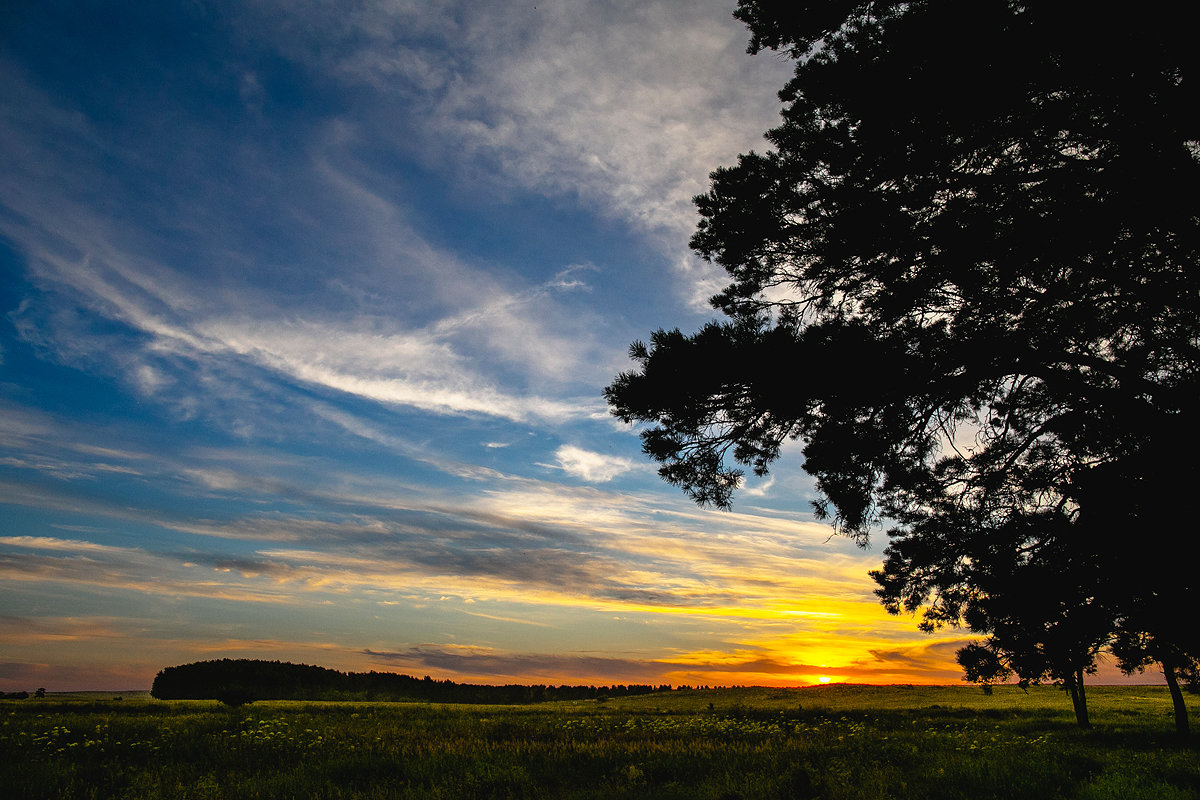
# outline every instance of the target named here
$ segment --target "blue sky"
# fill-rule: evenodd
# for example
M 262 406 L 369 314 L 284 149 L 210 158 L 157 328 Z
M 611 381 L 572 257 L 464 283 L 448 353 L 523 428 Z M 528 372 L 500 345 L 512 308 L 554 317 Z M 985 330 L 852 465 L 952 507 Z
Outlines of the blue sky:
M 491 682 L 807 683 L 822 675 L 838 680 L 954 682 L 958 632 L 929 637 L 877 607 L 866 571 L 879 561 L 811 520 L 811 486 L 792 451 L 768 479 L 748 484 L 731 513 L 701 510 L 659 480 L 640 454 L 636 432 L 609 417 L 600 390 L 628 364 L 627 345 L 660 326 L 693 329 L 715 315 L 704 300 L 723 285 L 721 275 L 686 249 L 696 218 L 689 198 L 707 187 L 707 172 L 762 143 L 790 65 L 773 54 L 746 55 L 747 33 L 726 2 L 405 2 L 16 2 L 0 9 L 0 689 L 145 688 L 159 668 L 209 657 L 256 657 Z

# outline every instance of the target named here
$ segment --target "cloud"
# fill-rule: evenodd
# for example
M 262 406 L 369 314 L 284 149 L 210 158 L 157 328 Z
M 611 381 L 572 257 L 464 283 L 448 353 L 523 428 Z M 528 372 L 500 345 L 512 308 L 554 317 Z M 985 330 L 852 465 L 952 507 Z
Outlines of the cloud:
M 767 478 L 757 485 L 751 486 L 743 486 L 740 491 L 742 495 L 747 496 L 760 498 L 767 497 L 775 483 L 775 476 L 773 475 Z
M 978 641 L 978 637 L 956 637 L 952 639 L 894 647 L 869 649 L 869 658 L 858 659 L 853 666 L 869 671 L 884 673 L 890 676 L 908 676 L 912 678 L 927 680 L 933 677 L 943 677 L 951 681 L 961 679 L 962 671 L 955 659 L 956 652 L 967 644 Z
M 445 645 L 420 645 L 399 650 L 391 651 L 362 650 L 371 659 L 392 669 L 403 669 L 505 679 L 518 679 L 524 682 L 575 680 L 614 683 L 653 681 L 661 677 L 665 671 L 663 663 L 650 659 L 624 658 L 583 653 L 532 654 L 507 652 L 484 647 Z
M 695 221 L 689 198 L 702 188 L 708 172 L 765 131 L 763 122 L 774 119 L 777 65 L 744 57 L 745 31 L 730 19 L 725 4 L 640 3 L 617 6 L 607 3 L 564 3 L 520 23 L 496 9 L 469 16 L 465 36 L 475 56 L 464 68 L 470 79 L 450 84 L 439 105 L 435 125 L 497 160 L 506 175 L 553 193 L 580 192 L 607 206 L 610 212 L 650 227 L 689 232 Z M 506 46 L 516 24 L 531 25 L 528 47 L 512 48 Z M 750 85 L 766 89 L 758 97 Z
M 0 141 L 28 154 L 0 188 L 0 231 L 24 254 L 32 287 L 10 318 L 24 341 L 70 365 L 117 376 L 138 394 L 175 407 L 185 419 L 206 412 L 234 427 L 262 414 L 244 414 L 232 421 L 222 402 L 251 401 L 265 389 L 285 394 L 294 383 L 439 415 L 480 415 L 545 426 L 604 413 L 593 386 L 599 379 L 595 313 L 559 301 L 587 289 L 580 266 L 568 268 L 537 284 L 482 262 L 475 265 L 425 240 L 396 195 L 386 196 L 356 176 L 379 172 L 324 127 L 302 132 L 312 137 L 309 162 L 279 161 L 279 154 L 256 153 L 245 178 L 273 169 L 274 202 L 269 211 L 247 205 L 262 188 L 224 185 L 205 172 L 145 176 L 144 195 L 175 185 L 179 191 L 159 208 L 130 196 L 119 219 L 85 203 L 90 184 L 104 179 L 94 147 L 101 135 L 82 117 L 57 108 L 54 99 L 10 74 L 5 85 L 31 100 L 27 111 L 0 110 Z M 287 229 L 286 245 L 265 252 L 260 229 L 275 227 L 280 216 L 304 221 Z M 110 147 L 103 159 L 134 165 L 141 155 Z M 232 143 L 194 142 L 196 151 L 236 150 Z M 291 241 L 315 239 L 329 242 L 302 252 Z M 58 179 L 46 180 L 39 165 L 56 163 Z M 204 227 L 198 221 L 215 215 L 223 217 Z M 179 220 L 198 220 L 181 230 Z
M 568 474 L 588 482 L 604 483 L 634 469 L 634 464 L 630 459 L 600 454 L 571 445 L 563 445 L 556 450 L 556 457 L 559 468 Z
M 435 593 L 593 608 L 614 607 L 713 614 L 744 618 L 806 618 L 805 598 L 816 592 L 870 604 L 861 558 L 830 555 L 818 558 L 797 547 L 807 534 L 803 525 L 744 514 L 698 516 L 681 502 L 682 513 L 642 508 L 633 496 L 507 478 L 476 496 L 427 491 L 398 494 L 394 485 L 350 472 L 307 471 L 320 464 L 219 452 L 189 454 L 179 463 L 143 464 L 146 473 L 181 475 L 246 510 L 222 520 L 207 520 L 121 502 L 81 501 L 67 491 L 21 486 L 1 487 L 0 499 L 108 518 L 145 532 L 151 551 L 49 537 L 8 537 L 1 544 L 38 554 L 6 556 L 9 574 L 131 588 L 144 581 L 146 591 L 207 596 L 226 590 L 260 600 L 279 601 L 316 591 L 392 591 L 404 585 Z M 171 531 L 208 539 L 202 548 L 184 552 L 151 544 Z M 289 498 L 291 513 L 251 511 L 271 498 Z
M 419 673 L 430 672 L 477 680 L 518 680 L 522 682 L 579 682 L 601 684 L 636 682 L 655 684 L 786 685 L 800 681 L 813 683 L 819 675 L 859 683 L 887 683 L 907 680 L 956 682 L 961 672 L 953 662 L 952 649 L 962 643 L 958 641 L 906 648 L 928 652 L 919 657 L 925 669 L 916 668 L 903 656 L 897 664 L 889 658 L 845 664 L 804 662 L 758 648 L 739 648 L 729 652 L 716 651 L 630 655 L 577 652 L 535 653 L 507 651 L 488 647 L 451 644 L 422 644 L 391 650 L 364 649 L 361 653 L 389 669 Z
M 433 8 L 406 3 L 367 2 L 350 14 L 310 9 L 302 26 L 290 21 L 282 30 L 276 19 L 293 20 L 296 11 L 271 16 L 268 2 L 248 24 L 274 31 L 272 42 L 290 57 L 311 64 L 359 92 L 369 88 L 373 106 L 362 122 L 382 130 L 404 130 L 402 146 L 478 191 L 506 194 L 515 186 L 552 197 L 569 198 L 650 234 L 679 267 L 679 294 L 701 304 L 724 283 L 717 269 L 685 255 L 687 239 L 697 220 L 690 198 L 707 188 L 708 173 L 748 149 L 763 147 L 762 132 L 778 123 L 777 89 L 790 77 L 791 63 L 768 55 L 746 56 L 747 32 L 723 2 L 567 0 L 535 9 L 492 4 L 450 3 Z
M 548 426 L 605 415 L 594 387 L 611 375 L 600 315 L 565 297 L 587 291 L 582 264 L 560 268 L 540 282 L 458 256 L 420 229 L 416 188 L 382 178 L 377 159 L 404 152 L 479 192 L 509 187 L 577 201 L 682 245 L 695 221 L 688 198 L 702 187 L 708 171 L 755 140 L 772 116 L 782 65 L 743 55 L 746 33 L 723 5 L 568 3 L 526 14 L 484 4 L 448 5 L 368 2 L 351 12 L 316 7 L 275 16 L 271 2 L 249 7 L 232 17 L 254 47 L 280 51 L 322 71 L 358 99 L 288 131 L 300 140 L 294 152 L 166 116 L 181 149 L 194 154 L 159 173 L 137 168 L 147 159 L 136 137 L 113 141 L 98 124 L 40 89 L 18 69 L 6 70 L 4 91 L 15 100 L 0 109 L 0 139 L 7 152 L 25 152 L 0 189 L 0 231 L 25 254 L 38 293 L 27 296 L 13 319 L 24 338 L 70 364 L 119 376 L 133 391 L 173 408 L 185 419 L 203 415 L 253 437 L 268 415 L 233 408 L 258 402 L 263 391 L 289 392 L 291 382 L 432 414 L 474 416 Z M 269 100 L 263 75 L 238 67 L 229 89 L 254 111 Z M 234 161 L 216 177 L 201 154 L 225 152 Z M 97 186 L 112 186 L 119 194 L 96 203 Z M 110 176 L 123 165 L 129 178 L 117 187 Z M 120 218 L 103 213 L 116 202 Z
M 595 414 L 600 404 L 595 401 L 582 402 L 516 394 L 491 382 L 479 372 L 472 359 L 443 336 L 423 331 L 368 332 L 342 322 L 335 326 L 274 320 L 264 323 L 243 320 L 208 322 L 201 327 L 207 336 L 237 354 L 299 381 L 387 404 L 405 406 L 432 413 L 461 415 L 480 414 L 516 421 L 563 421 Z
M 187 591 L 191 582 L 226 583 L 231 590 L 297 597 L 313 591 L 394 591 L 403 585 L 463 597 L 534 600 L 554 607 L 633 608 L 757 619 L 818 620 L 810 612 L 846 613 L 845 607 L 815 607 L 811 598 L 872 605 L 865 556 L 838 539 L 830 543 L 828 527 L 769 511 L 712 513 L 660 492 L 639 494 L 537 480 L 455 460 L 327 404 L 312 404 L 310 418 L 334 421 L 330 440 L 346 450 L 345 431 L 398 454 L 424 477 L 450 481 L 441 487 L 378 471 L 372 464 L 246 447 L 192 447 L 151 455 L 126 428 L 98 429 L 15 407 L 0 423 L 14 451 L 12 476 L 0 484 L 0 501 L 85 517 L 90 527 L 134 531 L 146 551 L 105 550 L 92 576 L 82 560 L 33 558 L 22 561 L 46 577 L 79 575 L 129 587 L 143 580 L 166 593 L 165 574 Z M 563 470 L 595 483 L 632 467 L 631 463 L 570 446 L 557 450 Z M 130 480 L 138 494 L 79 493 L 79 479 L 100 473 L 96 463 L 112 465 L 108 475 Z M 220 518 L 207 518 L 193 510 L 199 498 L 220 498 Z M 63 553 L 80 548 L 66 539 L 43 539 Z M 168 492 L 143 495 L 144 480 Z M 173 565 L 205 565 L 206 574 Z M 190 548 L 164 544 L 184 537 Z M 11 539 L 10 549 L 33 539 Z M 194 590 L 211 594 L 214 585 Z
M 233 389 L 253 387 L 238 375 L 249 364 L 295 381 L 391 405 L 405 406 L 436 414 L 485 415 L 516 421 L 561 421 L 588 417 L 604 412 L 599 401 L 551 398 L 519 393 L 502 372 L 490 377 L 485 373 L 486 353 L 473 348 L 477 340 L 491 341 L 491 349 L 522 368 L 541 373 L 572 374 L 567 355 L 579 349 L 528 321 L 533 315 L 515 313 L 545 294 L 497 301 L 442 319 L 427 329 L 406 329 L 400 323 L 367 317 L 321 320 L 326 312 L 316 309 L 297 313 L 257 298 L 255 314 L 203 308 L 203 300 L 178 286 L 165 296 L 117 287 L 134 256 L 116 251 L 109 261 L 96 256 L 76 265 L 60 260 L 28 239 L 21 242 L 30 252 L 35 273 L 58 293 L 92 305 L 93 310 L 150 338 L 144 341 L 115 339 L 112 333 L 100 333 L 80 316 L 28 301 L 12 317 L 25 340 L 54 350 L 60 360 L 79 365 L 108 363 L 109 369 L 130 376 L 130 386 L 145 396 L 167 399 L 167 391 L 187 392 L 194 401 L 196 385 L 209 372 Z M 112 249 L 112 242 L 77 242 L 78 247 Z M 539 347 L 517 349 L 515 342 L 540 342 Z M 60 234 L 70 235 L 70 220 L 63 220 Z

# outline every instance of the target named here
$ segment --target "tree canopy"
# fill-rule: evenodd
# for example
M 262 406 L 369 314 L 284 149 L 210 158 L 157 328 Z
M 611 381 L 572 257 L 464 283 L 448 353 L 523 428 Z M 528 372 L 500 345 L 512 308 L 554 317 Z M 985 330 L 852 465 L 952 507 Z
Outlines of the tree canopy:
M 711 190 L 695 199 L 701 216 L 691 247 L 727 271 L 731 283 L 711 301 L 726 316 L 693 334 L 661 330 L 630 348 L 637 365 L 605 390 L 612 412 L 624 421 L 651 423 L 641 435 L 662 476 L 701 503 L 727 508 L 746 468 L 765 475 L 787 440 L 798 440 L 820 496 L 816 513 L 862 543 L 883 526 L 891 539 L 876 580 L 887 608 L 922 613 L 923 625 L 965 624 L 986 635 L 1020 674 L 1061 678 L 1064 662 L 1043 660 L 1071 638 L 1069 671 L 1081 678 L 1100 644 L 1117 629 L 1144 635 L 1185 660 L 1200 654 L 1194 626 L 1179 627 L 1174 609 L 1195 608 L 1200 544 L 1186 499 L 1197 479 L 1200 325 L 1200 70 L 1186 27 L 1170 22 L 1172 4 L 1145 3 L 1118 16 L 1063 2 L 820 2 L 742 1 L 735 14 L 751 28 L 750 51 L 777 48 L 795 60 L 795 76 L 782 91 L 782 123 L 766 135 L 771 148 L 713 172 Z M 1033 577 L 1054 590 L 1041 605 L 1017 600 Z
M 365 700 L 505 704 L 631 696 L 672 690 L 670 686 L 631 685 L 593 686 L 504 685 L 464 684 L 445 679 L 422 678 L 389 672 L 346 673 L 318 666 L 252 659 L 218 659 L 166 667 L 154 679 L 150 695 L 158 699 L 218 699 L 232 705 L 261 700 Z

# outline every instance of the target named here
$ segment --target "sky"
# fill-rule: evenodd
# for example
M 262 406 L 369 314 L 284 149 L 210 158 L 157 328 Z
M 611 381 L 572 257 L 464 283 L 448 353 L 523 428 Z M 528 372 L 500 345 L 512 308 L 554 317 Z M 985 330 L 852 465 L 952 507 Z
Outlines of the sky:
M 572 0 L 428 2 L 424 0 L 162 0 L 152 3 L 9 0 L 0 12 L 0 690 L 146 689 L 162 667 L 213 658 L 260 658 L 487 683 L 734 685 L 802 685 L 819 681 L 958 683 L 953 654 L 969 637 L 957 629 L 922 635 L 911 617 L 889 617 L 877 603 L 867 571 L 881 563 L 882 535 L 865 551 L 814 520 L 798 447 L 787 448 L 770 477 L 748 481 L 730 512 L 701 509 L 658 478 L 633 429 L 609 415 L 601 390 L 630 363 L 627 346 L 659 327 L 693 330 L 716 316 L 705 300 L 723 286 L 722 273 L 687 250 L 697 218 L 691 201 L 713 169 L 765 144 L 791 64 L 774 53 L 746 54 L 748 32 L 718 0 Z

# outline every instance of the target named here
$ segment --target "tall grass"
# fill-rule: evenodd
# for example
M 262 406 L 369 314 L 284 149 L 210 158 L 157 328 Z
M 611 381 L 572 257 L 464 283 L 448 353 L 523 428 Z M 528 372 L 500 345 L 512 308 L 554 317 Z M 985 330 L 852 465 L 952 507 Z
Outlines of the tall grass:
M 828 687 L 815 689 L 756 689 L 677 692 L 640 698 L 527 706 L 264 702 L 233 709 L 204 701 L 16 701 L 0 704 L 0 796 L 18 798 L 404 798 L 826 798 L 1087 798 L 1200 798 L 1200 748 L 1173 735 L 1169 699 L 1158 686 L 1091 689 L 1095 730 L 1078 730 L 1068 701 L 1054 689 L 1000 687 L 991 697 L 966 687 Z

